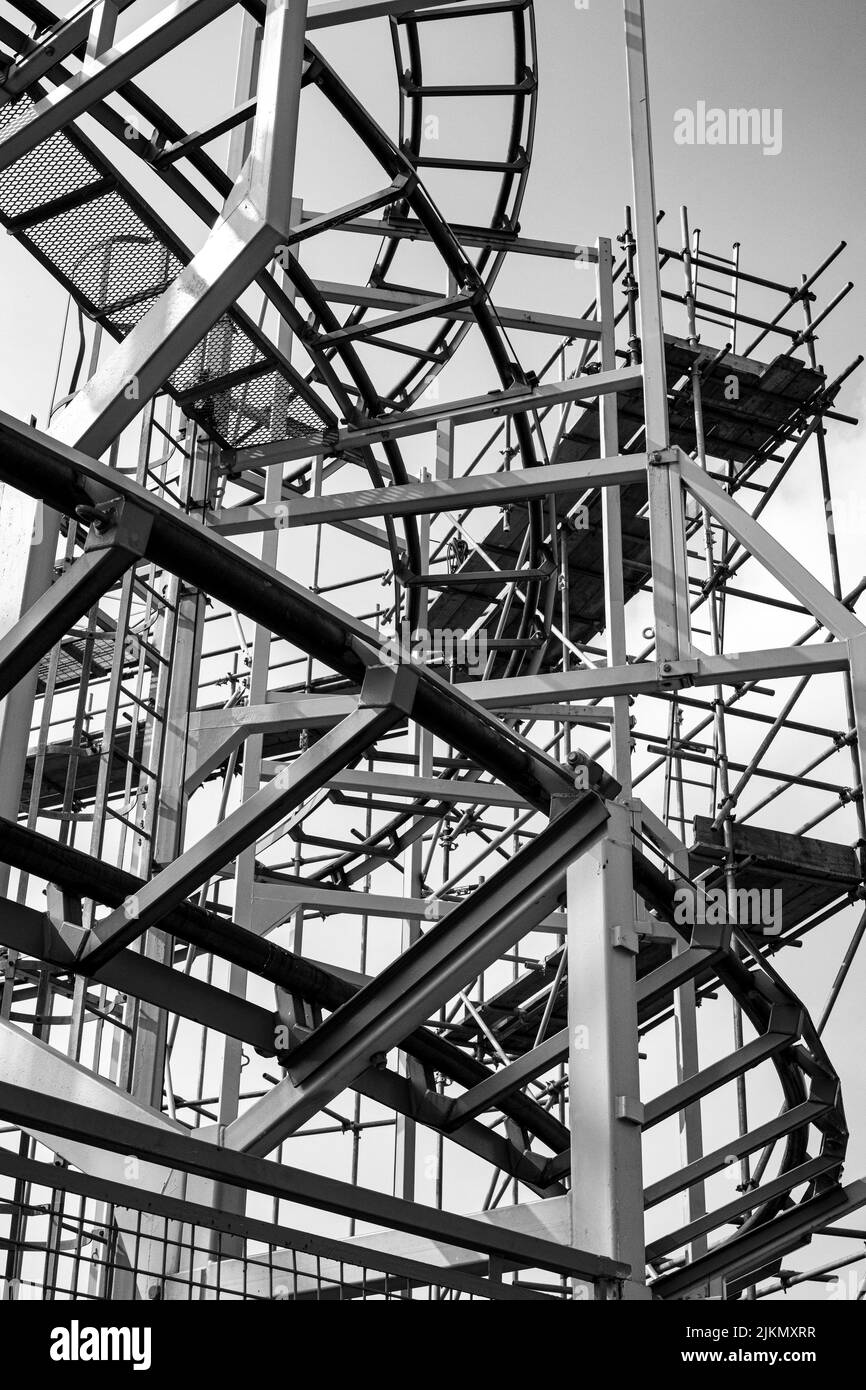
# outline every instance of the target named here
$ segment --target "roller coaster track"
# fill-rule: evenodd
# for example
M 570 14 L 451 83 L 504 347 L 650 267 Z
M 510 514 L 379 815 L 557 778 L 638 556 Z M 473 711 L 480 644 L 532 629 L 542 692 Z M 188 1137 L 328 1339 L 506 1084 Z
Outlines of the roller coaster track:
M 394 141 L 375 121 L 318 49 L 307 42 L 303 83 L 321 93 L 377 162 L 389 184 L 368 198 L 293 229 L 280 262 L 295 296 L 308 306 L 307 318 L 270 269 L 257 276 L 257 286 L 300 342 L 313 367 L 304 375 L 246 310 L 236 305 L 223 314 L 165 383 L 165 390 L 231 460 L 286 440 L 335 446 L 340 423 L 358 429 L 389 421 L 416 403 L 475 326 L 503 391 L 532 386 L 492 306 L 491 293 L 506 254 L 492 247 L 472 260 L 452 223 L 424 186 L 426 167 L 471 172 L 477 161 L 434 160 L 422 153 L 426 101 L 486 94 L 481 88 L 426 83 L 421 32 L 446 16 L 430 9 L 391 20 L 400 100 L 400 138 Z M 76 121 L 85 112 L 211 227 L 233 181 L 130 77 L 112 93 L 155 129 L 148 139 L 103 97 L 93 98 L 70 119 L 51 117 L 77 85 L 67 60 L 83 58 L 83 39 L 66 40 L 71 23 L 31 0 L 19 0 L 16 9 L 39 30 L 34 38 L 3 19 L 0 38 L 9 60 L 37 61 L 38 75 L 21 91 L 13 84 L 0 108 L 0 222 L 69 292 L 79 311 L 121 341 L 192 258 L 190 248 Z M 663 962 L 638 960 L 642 1026 L 667 1010 L 676 984 L 704 970 L 736 1000 L 758 1036 L 707 1081 L 707 1091 L 762 1061 L 772 1061 L 785 1107 L 765 1143 L 763 1126 L 739 1139 L 739 1154 L 784 1146 L 775 1177 L 740 1197 L 726 1219 L 740 1222 L 731 1249 L 763 1232 L 776 1260 L 773 1229 L 801 1186 L 804 1206 L 838 1190 L 847 1137 L 838 1078 L 806 1010 L 752 939 L 726 931 L 710 951 L 683 932 L 685 950 Z M 355 691 L 374 662 L 382 637 L 277 575 L 267 585 L 243 552 L 106 468 L 4 418 L 0 423 L 0 479 L 71 516 L 120 496 L 155 518 L 144 555 L 209 594 L 238 594 L 248 613 L 336 672 Z M 342 323 L 298 256 L 302 242 L 376 208 L 395 229 L 378 250 L 368 284 L 386 289 L 403 236 L 424 232 L 454 288 L 426 317 L 468 306 L 471 322 L 444 317 L 422 349 L 402 348 L 415 362 L 387 388 L 376 381 L 359 354 L 360 345 L 382 346 L 382 329 L 360 305 Z M 567 1128 L 525 1089 L 525 1072 L 494 1103 L 507 1122 L 503 1139 L 429 1090 L 422 1121 L 547 1196 L 564 1191 L 570 1140 Z M 424 672 L 412 716 L 547 813 L 554 796 L 573 790 L 568 773 L 464 694 Z M 328 1029 L 376 983 L 357 986 L 188 902 L 166 914 L 163 925 L 178 938 L 231 960 L 329 1015 Z M 488 229 L 505 239 L 515 237 L 532 154 L 537 82 L 533 7 L 527 0 L 506 0 L 462 13 L 510 17 L 513 43 L 512 81 L 485 90 L 512 102 L 506 154 L 485 168 L 501 176 Z M 0 826 L 3 861 L 115 909 L 143 886 L 137 878 L 6 820 Z M 467 1016 L 452 1041 L 425 1025 L 402 1036 L 401 1046 L 430 1077 L 436 1070 L 471 1094 L 498 1074 L 471 1055 L 480 1035 Z M 537 611 L 549 621 L 556 595 L 556 574 L 539 580 L 547 531 L 543 503 L 529 502 L 523 609 L 516 636 L 526 649 Z M 415 519 L 385 515 L 398 611 L 415 621 L 418 589 L 402 582 L 423 569 Z M 635 849 L 635 887 L 652 909 L 674 926 L 674 882 Z M 651 1243 L 648 1256 L 658 1297 L 683 1278 L 666 1270 L 663 1257 L 701 1233 L 685 1227 Z M 352 851 L 316 875 L 348 884 L 365 877 L 371 858 Z M 523 469 L 540 464 L 530 412 L 518 412 L 513 423 Z M 414 817 L 416 837 L 438 807 L 433 798 L 392 820 L 380 838 L 391 841 Z M 543 645 L 514 652 L 506 675 L 534 674 L 543 658 Z M 409 478 L 396 440 L 382 444 L 391 483 Z M 680 1112 L 677 1090 L 647 1106 L 653 1124 Z M 356 451 L 375 488 L 388 482 L 371 446 Z M 592 809 L 619 789 L 603 777 L 585 799 Z M 765 1269 L 764 1246 L 756 1243 L 748 1274 Z M 678 1190 L 662 1184 L 647 1194 L 650 1207 Z M 725 1166 L 725 1152 L 703 1160 L 706 1176 Z M 431 939 L 464 911 L 462 903 L 426 935 Z M 553 1153 L 548 1159 L 531 1151 L 531 1135 Z M 810 1157 L 810 1130 L 821 1134 L 820 1151 Z M 260 21 L 265 8 L 251 0 L 248 13 Z M 185 159 L 198 177 L 195 181 L 177 167 Z M 262 474 L 250 463 L 251 491 Z M 57 45 L 64 60 L 47 60 Z

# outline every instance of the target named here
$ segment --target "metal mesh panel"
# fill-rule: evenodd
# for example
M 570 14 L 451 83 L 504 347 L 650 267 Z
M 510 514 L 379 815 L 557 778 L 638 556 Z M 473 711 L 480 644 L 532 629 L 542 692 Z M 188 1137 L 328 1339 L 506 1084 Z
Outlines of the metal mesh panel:
M 271 370 L 223 392 L 194 400 L 192 408 L 223 441 L 227 447 L 238 448 L 284 439 L 307 439 L 322 434 L 323 422 L 298 394 L 292 391 L 281 374 Z
M 29 226 L 19 235 L 53 265 L 90 312 L 99 312 L 120 338 L 145 317 L 160 295 L 183 268 L 183 262 L 142 216 L 122 190 L 111 190 Z M 228 446 L 321 436 L 324 420 L 297 395 L 278 369 L 267 371 L 268 355 L 230 313 L 224 314 L 170 377 L 169 389 L 182 394 L 201 389 L 203 395 L 185 404 Z M 96 155 L 92 160 L 60 132 L 36 147 L 0 175 L 0 218 L 12 219 L 105 179 Z M 0 137 L 31 120 L 34 104 L 27 96 L 0 108 Z M 208 392 L 205 383 L 261 366 L 263 375 L 230 388 Z
M 220 378 L 232 373 L 244 370 L 266 359 L 249 337 L 226 313 L 218 320 L 205 337 L 178 367 L 170 379 L 170 386 L 177 391 L 184 391 L 209 379 Z
M 17 1201 L 10 1190 L 0 1206 L 0 1238 L 10 1256 L 5 1277 L 0 1277 L 0 1300 L 21 1301 L 155 1298 L 166 1301 L 432 1301 L 487 1301 L 486 1291 L 466 1291 L 405 1277 L 311 1252 L 241 1240 L 199 1227 L 182 1226 L 127 1208 L 121 1209 L 33 1185 L 28 1203 Z M 29 1234 L 26 1243 L 14 1238 L 18 1224 L 26 1213 Z M 564 1288 L 553 1290 L 560 1298 L 569 1296 Z
M 98 181 L 102 175 L 64 134 L 57 133 L 38 145 L 0 174 L 0 217 L 13 218 Z M 35 105 L 29 97 L 22 96 L 16 101 L 0 107 L 0 139 L 29 122 Z
M 58 664 L 56 678 L 56 686 L 62 689 L 78 684 L 81 678 L 82 663 L 85 647 L 83 642 L 66 641 L 63 646 Z M 96 677 L 107 674 L 110 670 L 115 640 L 113 635 L 105 638 L 98 638 L 92 642 L 91 661 L 91 676 Z M 39 688 L 44 689 L 51 657 L 47 656 L 39 663 Z
M 161 242 L 119 193 L 110 191 L 71 211 L 28 228 L 27 237 L 97 309 L 102 309 L 139 291 L 156 290 L 181 270 L 181 263 Z

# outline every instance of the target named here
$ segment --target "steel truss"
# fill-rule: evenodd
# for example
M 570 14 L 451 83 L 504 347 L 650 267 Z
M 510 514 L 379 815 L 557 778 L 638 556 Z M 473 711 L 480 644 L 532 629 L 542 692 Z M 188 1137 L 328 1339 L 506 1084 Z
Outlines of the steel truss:
M 866 630 L 841 582 L 825 431 L 856 362 L 830 380 L 817 361 L 815 331 L 847 291 L 817 311 L 815 285 L 843 248 L 794 288 L 706 252 L 683 210 L 680 248 L 658 245 L 642 0 L 623 3 L 633 187 L 618 261 L 607 237 L 586 248 L 524 237 L 519 220 L 533 155 L 538 77 L 532 0 L 247 0 L 192 0 L 115 34 L 130 0 L 98 0 L 61 20 L 37 0 L 15 0 L 0 15 L 0 221 L 68 291 L 70 310 L 46 429 L 0 414 L 0 493 L 9 545 L 0 663 L 0 855 L 2 865 L 0 1040 L 6 1271 L 10 1297 L 564 1298 L 766 1297 L 856 1262 L 838 1222 L 866 1203 L 863 1182 L 841 1183 L 848 1135 L 838 1073 L 822 1037 L 866 929 L 862 917 L 817 1022 L 774 962 L 865 895 Z M 186 129 L 138 83 L 157 62 L 229 14 L 241 33 L 234 105 L 202 129 Z M 331 211 L 313 212 L 297 199 L 295 153 L 310 99 L 325 100 L 381 186 Z M 783 547 L 760 517 L 810 443 L 817 452 L 831 566 L 829 589 Z M 390 33 L 397 71 L 398 130 L 381 129 L 317 45 L 348 25 Z M 497 280 L 511 256 L 578 264 L 593 277 L 595 297 L 582 313 L 551 315 L 498 303 Z M 469 100 L 505 111 L 502 150 L 429 155 L 426 117 Z M 508 34 L 509 70 L 438 80 L 437 34 L 457 45 L 468 28 L 492 53 Z M 470 333 L 481 341 L 495 389 L 430 402 Z M 322 247 L 379 241 L 366 285 L 315 278 Z M 752 818 L 795 786 L 826 802 L 795 839 Z M 793 717 L 812 680 L 837 682 L 837 728 Z M 823 745 L 800 773 L 767 765 L 775 740 L 795 734 Z M 814 1236 L 842 1236 L 838 1260 L 803 1273 L 783 1262 Z M 784 908 L 773 934 L 741 915 L 743 895 L 779 890 Z M 773 617 L 772 643 L 730 651 L 742 610 Z M 486 175 L 494 182 L 486 221 L 466 221 L 457 186 Z M 325 1234 L 288 1224 L 280 1203 L 326 1214 Z M 643 650 L 632 651 L 626 613 L 652 612 Z M 530 369 L 512 342 L 519 332 L 552 353 Z M 838 812 L 848 844 L 807 835 Z M 776 626 L 790 613 L 804 629 L 783 645 Z M 798 681 L 768 712 L 768 682 Z M 755 777 L 773 789 L 744 810 Z

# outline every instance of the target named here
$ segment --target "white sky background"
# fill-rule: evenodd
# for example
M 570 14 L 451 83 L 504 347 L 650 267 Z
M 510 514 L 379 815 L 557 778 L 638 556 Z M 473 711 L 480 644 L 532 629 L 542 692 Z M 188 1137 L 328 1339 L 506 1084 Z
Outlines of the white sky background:
M 685 202 L 707 248 L 722 255 L 739 239 L 743 269 L 791 284 L 816 267 L 843 237 L 849 248 L 818 283 L 819 308 L 849 279 L 861 281 L 820 332 L 819 358 L 832 378 L 862 349 L 864 229 L 862 138 L 864 9 L 856 0 L 725 0 L 646 0 L 658 205 L 667 211 L 659 233 L 662 244 L 679 247 L 679 206 Z M 568 0 L 536 0 L 540 88 L 538 129 L 522 228 L 526 236 L 592 243 L 598 235 L 617 237 L 630 194 L 620 0 L 591 0 L 586 10 Z M 0 236 L 0 408 L 44 425 L 65 307 L 64 293 L 18 244 Z M 180 119 L 199 129 L 231 107 L 238 20 L 231 14 L 164 61 L 141 81 Z M 323 211 L 383 185 L 381 173 L 362 159 L 318 94 L 306 93 L 295 183 L 307 206 Z M 379 21 L 317 36 L 322 51 L 387 129 L 395 130 L 396 94 L 387 24 Z M 784 144 L 777 158 L 748 147 L 690 148 L 674 144 L 674 112 L 703 100 L 710 106 L 781 108 Z M 866 498 L 862 429 L 833 425 L 828 444 L 845 590 L 863 575 Z M 842 1078 L 852 1136 L 847 1177 L 866 1172 L 866 1092 L 857 1039 L 866 969 L 862 959 L 850 975 L 824 1040 Z M 764 519 L 769 528 L 821 579 L 829 578 L 814 446 L 807 447 Z M 494 299 L 511 306 L 581 314 L 593 296 L 593 276 L 565 264 L 513 256 L 500 278 Z M 819 1013 L 856 918 L 850 910 L 817 930 L 801 951 L 788 951 L 776 963 L 813 1012 Z M 501 105 L 493 98 L 489 117 L 479 102 L 428 107 L 440 116 L 440 138 L 428 153 L 475 156 L 501 151 Z M 439 26 L 437 62 L 428 79 L 458 81 L 492 77 L 498 54 L 480 55 L 470 36 L 482 20 Z M 333 234 L 304 252 L 304 263 L 320 278 L 364 282 L 377 242 Z M 441 378 L 441 399 L 470 395 L 497 386 L 484 351 L 471 339 Z M 752 606 L 727 641 L 729 650 L 778 645 L 807 625 Z M 481 175 L 431 175 L 427 184 L 448 215 L 469 222 L 490 188 Z M 797 710 L 797 718 L 836 725 L 827 704 L 840 708 L 837 677 L 817 680 Z M 760 823 L 793 830 L 824 803 L 789 791 Z M 813 750 L 800 735 L 776 744 L 769 765 L 800 766 Z M 370 1132 L 360 1181 L 373 1183 L 389 1141 L 385 1130 Z M 514 338 L 525 366 L 536 366 L 555 343 L 523 334 Z M 838 408 L 855 416 L 866 409 L 862 372 L 845 387 Z M 405 458 L 413 472 L 432 462 L 429 438 L 407 444 Z M 453 1205 L 478 1206 L 477 1182 L 446 1193 Z M 852 820 L 836 817 L 815 834 L 846 840 Z M 417 250 L 418 284 L 445 289 L 424 279 L 434 262 Z M 803 1268 L 829 1257 L 825 1241 L 802 1256 Z M 663 1062 L 648 1086 L 648 1095 L 668 1084 Z M 834 760 L 824 775 L 849 781 L 843 762 Z M 642 599 L 631 624 L 638 631 L 649 619 Z M 136 23 L 160 7 L 151 3 L 133 7 Z M 773 712 L 792 683 L 779 681 Z M 675 268 L 666 284 L 681 289 L 680 272 Z M 311 1143 L 297 1140 L 289 1162 Z

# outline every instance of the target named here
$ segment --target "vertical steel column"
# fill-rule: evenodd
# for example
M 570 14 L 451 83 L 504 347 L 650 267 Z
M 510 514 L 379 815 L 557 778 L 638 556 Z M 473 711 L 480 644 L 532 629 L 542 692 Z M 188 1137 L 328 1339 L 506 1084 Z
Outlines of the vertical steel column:
M 689 980 L 674 991 L 674 1021 L 677 1055 L 677 1079 L 680 1084 L 700 1071 L 699 1035 L 697 1021 L 697 1000 L 694 980 Z M 680 1145 L 683 1167 L 687 1166 L 704 1156 L 701 1104 L 699 1100 L 680 1111 L 678 1117 Z M 690 1186 L 683 1194 L 684 1225 L 701 1218 L 707 1211 L 705 1185 L 701 1182 Z M 670 850 L 669 856 L 678 870 L 687 878 L 689 873 L 689 855 L 684 847 Z M 706 1235 L 696 1236 L 689 1246 L 690 1257 L 693 1261 L 703 1255 L 709 1246 Z M 676 953 L 683 953 L 689 948 L 681 939 L 675 946 Z
M 417 1126 L 414 1119 L 397 1113 L 395 1123 L 394 1194 L 412 1201 L 415 1197 L 417 1154 Z M 422 897 L 424 857 L 423 836 L 413 840 L 406 851 L 404 869 L 404 895 L 409 898 Z M 454 435 L 453 421 L 439 423 L 436 431 L 434 472 L 436 480 L 451 478 L 453 473 Z M 418 776 L 428 778 L 433 775 L 433 738 L 429 731 L 410 722 L 410 732 L 414 727 L 414 747 Z M 427 574 L 430 569 L 430 517 L 425 515 L 417 519 L 422 570 Z M 405 950 L 421 935 L 420 922 L 414 918 L 406 918 L 403 925 L 401 949 Z M 426 630 L 429 610 L 429 591 L 426 584 L 419 593 L 418 626 Z M 400 1070 L 408 1074 L 413 1066 L 412 1060 L 400 1054 Z M 428 475 L 424 470 L 421 481 L 426 481 Z M 455 293 L 450 284 L 448 292 Z
M 711 793 L 711 813 L 715 809 L 716 787 L 722 808 L 722 823 L 725 851 L 725 878 L 729 914 L 736 919 L 736 876 L 733 828 L 733 805 L 731 801 L 728 769 L 725 692 L 720 684 L 714 688 L 713 710 L 715 762 Z M 707 596 L 712 655 L 721 656 L 724 644 L 718 595 L 713 583 L 716 573 L 712 516 L 705 507 L 701 511 L 707 579 L 710 588 Z M 681 207 L 681 231 L 685 297 L 688 319 L 688 340 L 693 349 L 698 347 L 696 311 L 697 292 L 692 255 L 692 242 L 687 207 Z M 697 1066 L 697 1044 L 694 983 L 676 994 L 677 1022 L 684 1051 L 678 1060 L 683 1067 Z M 704 471 L 708 470 L 704 426 L 701 370 L 695 362 L 691 374 L 697 460 Z M 743 1136 L 748 1130 L 748 1098 L 745 1075 L 738 1075 L 736 1083 L 739 1132 Z M 732 1000 L 733 1044 L 738 1051 L 744 1044 L 743 1016 L 739 1002 Z M 740 1162 L 741 1183 L 745 1187 L 750 1183 L 750 1158 L 745 1154 Z M 690 1211 L 697 1200 L 697 1215 L 702 1215 L 703 1193 L 696 1190 L 689 1193 Z M 692 1259 L 706 1251 L 706 1240 L 702 1238 L 692 1246 Z M 695 257 L 699 250 L 699 236 L 695 232 Z M 683 1124 L 695 1123 L 684 1116 Z
M 624 0 L 630 139 L 639 294 L 640 326 L 647 452 L 651 455 L 667 451 L 670 442 L 653 164 L 643 0 Z M 649 462 L 648 483 L 656 651 L 660 662 L 690 655 L 690 629 L 687 579 L 684 572 L 685 552 L 684 516 L 681 484 L 675 464 Z
M 163 697 L 156 702 L 164 708 L 165 724 L 161 749 L 159 794 L 153 822 L 152 854 L 140 846 L 131 867 L 136 874 L 147 878 L 157 866 L 168 864 L 182 852 L 187 803 L 183 791 L 187 758 L 190 711 L 196 700 L 205 608 L 204 595 L 172 577 L 167 586 L 162 651 L 165 661 L 160 672 L 160 685 L 167 684 Z M 142 1103 L 158 1108 L 162 1105 L 166 1058 L 167 1016 L 164 1010 L 142 1001 L 137 1010 L 131 1092 Z M 202 504 L 208 495 L 211 463 L 209 442 L 195 435 L 194 455 L 187 465 L 190 502 Z M 175 939 L 157 926 L 146 932 L 142 948 L 144 955 L 164 965 L 171 965 Z
M 238 1117 L 243 1048 L 237 1039 L 227 1036 L 222 1041 L 222 1060 L 217 1114 L 219 1126 L 228 1125 Z M 262 31 L 251 17 L 245 13 L 236 70 L 235 105 L 241 105 L 256 94 L 261 56 Z M 233 919 L 248 929 L 253 929 L 255 850 L 254 844 L 237 856 L 235 869 Z M 251 663 L 248 680 L 248 703 L 266 703 L 268 690 L 271 634 L 257 626 L 253 635 Z M 260 790 L 263 736 L 253 734 L 244 743 L 241 799 L 246 800 Z M 247 123 L 233 131 L 229 149 L 228 175 L 236 181 L 250 152 L 251 126 Z M 275 528 L 262 534 L 258 547 L 258 557 L 275 569 L 278 549 L 278 533 Z M 282 488 L 282 468 L 276 465 L 265 470 L 264 501 L 279 502 Z M 245 996 L 247 987 L 247 971 L 233 964 L 228 967 L 227 989 L 232 995 Z M 243 1211 L 244 1197 L 237 1191 L 228 1192 L 214 1184 L 213 1202 Z M 235 1254 L 240 1252 L 235 1242 L 214 1242 L 214 1251 Z
M 260 88 L 262 100 L 274 101 L 280 86 L 286 84 L 284 115 L 290 110 L 293 126 L 278 133 L 285 146 L 279 170 L 268 167 L 272 178 L 277 175 L 286 186 L 278 193 L 290 196 L 288 223 L 300 216 L 300 203 L 292 198 L 307 0 L 291 0 L 286 26 L 276 34 L 280 41 L 278 52 L 272 51 L 267 22 L 263 37 L 246 18 L 237 72 L 236 103 L 247 100 Z M 224 1127 L 238 1118 L 243 1049 L 237 1038 L 224 1038 L 217 1124 Z M 254 931 L 255 842 L 236 858 L 233 916 L 237 923 Z M 248 703 L 266 703 L 269 684 L 271 633 L 258 625 L 254 632 Z M 254 735 L 245 742 L 241 796 L 246 800 L 261 789 L 263 735 Z M 283 468 L 276 464 L 265 470 L 264 501 L 278 503 L 282 496 Z M 261 534 L 259 557 L 273 569 L 277 568 L 279 533 L 276 528 Z M 244 1194 L 215 1183 L 213 1197 L 215 1207 L 243 1210 Z M 244 998 L 247 988 L 247 971 L 235 965 L 229 967 L 228 992 Z M 228 171 L 236 177 L 249 150 L 248 143 L 239 133 L 229 152 L 239 166 Z M 281 321 L 279 347 L 289 356 L 291 349 L 291 332 Z M 222 1237 L 217 1248 L 224 1256 L 238 1254 L 240 1247 Z M 273 190 L 269 187 L 264 196 L 268 204 Z
M 637 947 L 632 869 L 632 836 L 629 810 L 611 803 L 609 829 L 604 838 L 569 867 L 567 881 L 569 1068 L 569 1119 L 571 1134 L 572 1244 L 631 1264 L 633 1274 L 623 1290 L 626 1298 L 649 1297 L 645 1282 L 641 1134 L 635 966 Z
M 52 584 L 61 517 L 43 504 L 0 484 L 0 637 L 13 628 L 20 618 Z M 34 667 L 0 703 L 0 763 L 4 772 L 0 784 L 0 815 L 15 820 L 18 816 L 38 680 L 38 667 Z M 0 894 L 7 894 L 9 867 L 0 863 Z
M 849 686 L 853 729 L 856 737 L 856 750 L 861 788 L 866 786 L 866 635 L 848 638 L 849 666 L 850 681 Z
M 818 456 L 833 593 L 841 602 L 843 593 L 836 535 L 824 420 L 821 413 L 815 433 Z M 866 758 L 866 745 L 861 742 L 849 746 L 855 787 L 861 793 L 854 803 L 858 826 L 858 851 L 862 874 L 866 875 L 866 810 L 863 799 L 865 784 L 863 769 Z M 815 346 L 815 336 L 812 330 L 812 316 L 807 277 L 802 277 L 802 298 L 805 324 L 807 353 L 811 367 L 820 371 Z M 854 684 L 854 665 L 844 677 L 844 684 L 848 729 L 856 729 L 858 723 Z M 862 705 L 859 712 L 861 720 L 863 713 Z
M 608 665 L 625 666 L 627 659 L 620 488 L 607 486 L 602 491 L 606 640 Z M 598 316 L 601 327 L 599 348 L 602 372 L 616 367 L 615 339 L 615 313 L 612 276 L 613 268 L 612 246 L 609 238 L 599 238 L 597 242 L 598 259 L 596 272 Z M 621 785 L 624 798 L 631 796 L 631 748 L 629 699 L 624 695 L 612 699 L 614 714 L 612 729 L 613 775 Z M 601 457 L 607 457 L 619 454 L 618 410 L 616 393 L 608 393 L 599 398 Z
M 410 1200 L 415 1200 L 417 1144 L 417 1125 L 412 1118 L 398 1113 L 395 1120 L 394 1195 Z M 404 855 L 403 890 L 405 898 L 416 899 L 422 896 L 424 851 L 423 836 L 412 840 Z M 429 731 L 410 721 L 408 733 L 414 744 L 416 775 L 427 778 L 433 775 L 433 739 Z M 422 571 L 428 573 L 430 566 L 430 516 L 419 517 L 418 534 Z M 422 935 L 418 917 L 407 917 L 403 922 L 401 937 L 401 952 L 406 950 Z M 426 632 L 429 612 L 429 590 L 425 584 L 419 591 L 418 628 Z M 401 1053 L 399 1069 L 407 1075 L 411 1074 L 414 1063 Z M 421 482 L 428 481 L 429 472 L 425 468 L 421 472 Z M 437 434 L 436 456 L 437 460 L 436 473 L 438 478 L 439 447 Z
M 246 156 L 258 152 L 256 180 L 265 177 L 268 185 L 260 189 L 257 184 L 250 190 L 259 208 L 276 203 L 278 213 L 289 226 L 299 207 L 292 198 L 306 17 L 306 0 L 294 0 L 286 6 L 285 22 L 271 18 L 280 12 L 269 7 L 263 36 L 245 19 L 236 78 L 236 101 L 247 100 L 258 88 L 261 108 L 251 137 L 257 148 L 239 131 L 229 151 L 237 166 L 228 172 L 237 175 Z M 224 1038 L 217 1124 L 223 1127 L 238 1117 L 243 1050 L 239 1040 Z M 236 858 L 234 913 L 236 921 L 252 930 L 254 905 L 255 843 Z M 271 634 L 258 626 L 255 632 L 249 686 L 249 702 L 266 702 L 269 679 Z M 260 790 L 263 737 L 256 734 L 245 745 L 242 795 L 245 800 Z M 244 1195 L 214 1183 L 213 1202 L 217 1208 L 243 1210 Z M 266 470 L 265 502 L 278 502 L 282 495 L 282 469 L 278 465 Z M 276 569 L 279 537 L 276 529 L 262 534 L 259 557 Z M 248 972 L 233 965 L 229 969 L 228 992 L 245 997 Z M 222 1256 L 240 1253 L 235 1243 L 221 1239 L 216 1247 Z M 269 141 L 280 141 L 281 159 L 272 159 L 267 150 Z M 291 340 L 285 325 L 281 325 L 281 349 L 290 350 Z M 271 126 L 276 117 L 286 118 L 286 126 L 277 130 Z

